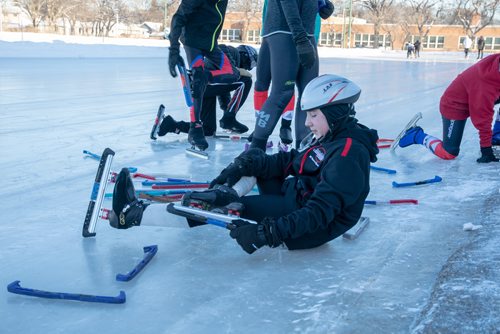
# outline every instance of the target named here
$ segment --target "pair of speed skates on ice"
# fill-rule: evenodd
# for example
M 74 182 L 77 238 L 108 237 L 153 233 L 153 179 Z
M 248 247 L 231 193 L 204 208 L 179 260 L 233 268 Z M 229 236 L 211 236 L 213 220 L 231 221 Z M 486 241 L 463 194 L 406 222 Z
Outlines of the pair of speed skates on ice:
M 159 107 L 150 135 L 151 140 L 157 140 L 158 136 L 163 136 L 168 133 L 187 133 L 191 148 L 186 149 L 186 152 L 197 157 L 208 159 L 208 155 L 205 151 L 209 147 L 205 137 L 203 126 L 201 122 L 190 123 L 181 121 L 181 122 L 176 121 L 169 115 L 165 115 L 165 108 L 163 104 L 159 106 Z M 237 121 L 234 114 L 226 114 L 219 120 L 219 125 L 224 131 L 220 133 L 215 133 L 213 137 L 224 139 L 241 140 L 248 139 L 250 136 L 241 135 L 249 130 L 247 129 L 249 128 Z

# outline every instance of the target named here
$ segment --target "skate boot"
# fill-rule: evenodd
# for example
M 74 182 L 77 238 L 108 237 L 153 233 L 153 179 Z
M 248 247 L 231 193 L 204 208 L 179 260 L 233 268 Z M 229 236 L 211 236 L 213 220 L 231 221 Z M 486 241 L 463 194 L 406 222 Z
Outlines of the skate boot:
M 168 116 L 164 117 L 160 124 L 159 130 L 158 133 L 159 136 L 163 136 L 167 134 L 168 133 L 174 133 L 178 134 L 182 131 L 177 127 L 177 123 L 170 115 L 166 115 Z
M 193 122 L 190 124 L 190 128 L 188 134 L 188 140 L 191 145 L 192 145 L 194 149 L 195 147 L 202 151 L 206 150 L 208 148 L 208 144 L 206 140 L 204 135 L 202 123 L 200 122 Z
M 230 187 L 223 185 L 216 185 L 213 189 L 197 192 L 197 191 L 185 193 L 183 197 L 181 203 L 183 206 L 194 207 L 207 211 L 211 211 L 219 207 L 223 207 L 230 203 L 239 201 L 239 197 L 234 189 Z
M 231 131 L 231 132 L 240 134 L 248 131 L 248 127 L 241 123 L 236 120 L 235 115 L 234 113 L 224 113 L 223 117 L 220 119 L 219 124 L 221 128 Z
M 128 168 L 123 168 L 117 176 L 113 194 L 113 202 L 112 206 L 113 210 L 109 214 L 109 222 L 112 227 L 120 229 L 127 229 L 131 227 L 140 225 L 143 213 L 147 206 L 144 202 L 137 199 L 131 177 Z
M 426 134 L 424 133 L 422 128 L 418 126 L 417 126 L 409 128 L 401 138 L 398 145 L 403 148 L 414 144 L 423 144 Z

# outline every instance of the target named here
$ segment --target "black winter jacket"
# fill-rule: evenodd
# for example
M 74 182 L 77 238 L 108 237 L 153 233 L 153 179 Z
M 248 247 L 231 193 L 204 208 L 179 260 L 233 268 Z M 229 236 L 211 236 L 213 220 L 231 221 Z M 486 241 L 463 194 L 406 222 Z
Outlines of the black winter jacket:
M 223 24 L 228 0 L 182 0 L 182 1 L 177 11 L 172 18 L 171 27 L 171 31 L 169 35 L 169 39 L 172 46 L 179 46 L 179 39 L 187 46 L 206 51 L 212 51 L 217 45 L 217 40 L 220 34 Z
M 301 152 L 294 150 L 271 155 L 257 154 L 252 160 L 252 175 L 262 179 L 293 176 L 285 180 L 282 191 L 286 195 L 296 199 L 299 209 L 285 216 L 276 219 L 271 229 L 275 237 L 284 242 L 289 249 L 300 249 L 317 247 L 341 235 L 355 225 L 361 216 L 365 200 L 369 192 L 370 162 L 375 162 L 378 151 L 376 143 L 378 136 L 376 131 L 357 123 L 357 119 L 351 118 L 344 127 L 336 132 L 335 136 L 330 135 Z

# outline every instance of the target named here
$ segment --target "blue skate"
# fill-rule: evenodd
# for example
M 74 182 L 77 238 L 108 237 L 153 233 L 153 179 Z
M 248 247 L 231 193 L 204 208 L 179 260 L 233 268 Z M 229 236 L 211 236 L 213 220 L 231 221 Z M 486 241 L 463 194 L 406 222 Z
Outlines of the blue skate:
M 403 136 L 401 138 L 398 145 L 403 148 L 414 144 L 423 144 L 423 141 L 426 135 L 421 127 L 417 126 L 416 126 L 407 130 Z

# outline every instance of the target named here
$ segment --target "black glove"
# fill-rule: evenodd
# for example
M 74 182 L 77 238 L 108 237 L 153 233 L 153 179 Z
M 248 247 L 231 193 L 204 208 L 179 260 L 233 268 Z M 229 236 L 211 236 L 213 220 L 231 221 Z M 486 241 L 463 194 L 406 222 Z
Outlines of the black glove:
M 309 38 L 305 32 L 304 34 L 294 40 L 299 58 L 300 63 L 303 67 L 307 69 L 312 67 L 316 60 L 316 56 L 315 49 Z
M 494 162 L 498 162 L 500 161 L 499 159 L 495 157 L 492 147 L 481 147 L 481 152 L 482 156 L 478 159 L 477 160 L 478 163 L 485 163 Z
M 237 220 L 233 220 L 232 224 L 237 226 L 231 230 L 230 234 L 231 238 L 235 239 L 242 248 L 245 251 L 249 254 L 251 254 L 260 248 L 268 244 L 266 234 L 266 229 L 264 225 L 260 224 L 253 224 L 248 222 L 244 220 L 239 219 Z
M 176 68 L 177 65 L 185 66 L 183 59 L 180 55 L 180 53 L 179 46 L 170 46 L 169 49 L 169 54 L 168 61 L 170 73 L 173 78 L 177 77 L 177 73 Z
M 243 153 L 235 159 L 233 163 L 229 164 L 215 179 L 210 182 L 209 188 L 213 188 L 215 185 L 219 184 L 223 185 L 225 184 L 229 187 L 231 187 L 239 181 L 242 176 L 252 176 L 251 173 L 253 169 L 254 160 L 253 149 Z
M 320 5 L 318 10 L 319 12 L 320 17 L 325 20 L 329 18 L 333 13 L 334 11 L 334 7 L 333 3 L 328 0 L 322 0 L 325 2 Z

